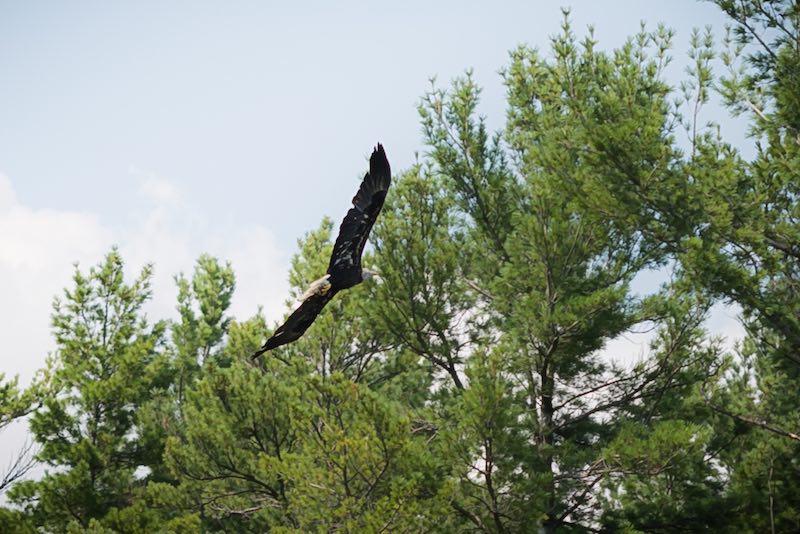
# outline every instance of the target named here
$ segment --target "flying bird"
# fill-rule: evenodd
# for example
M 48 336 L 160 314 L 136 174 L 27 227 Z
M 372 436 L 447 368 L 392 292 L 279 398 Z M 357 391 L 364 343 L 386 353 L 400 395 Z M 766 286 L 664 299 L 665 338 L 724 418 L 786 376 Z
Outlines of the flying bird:
M 339 291 L 352 287 L 378 274 L 361 267 L 361 257 L 366 241 L 382 207 L 391 181 L 390 167 L 382 145 L 378 143 L 370 158 L 369 169 L 352 201 L 353 207 L 349 209 L 340 226 L 326 274 L 312 283 L 302 296 L 300 305 L 253 356 L 254 359 L 267 351 L 296 340 L 301 337 L 324 307 Z

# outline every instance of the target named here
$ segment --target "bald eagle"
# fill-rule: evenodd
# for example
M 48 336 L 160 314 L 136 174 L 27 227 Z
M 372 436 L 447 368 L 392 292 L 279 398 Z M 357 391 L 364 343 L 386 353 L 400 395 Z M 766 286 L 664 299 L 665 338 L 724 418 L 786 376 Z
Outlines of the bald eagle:
M 301 337 L 314 321 L 323 308 L 339 291 L 350 288 L 375 275 L 374 272 L 361 268 L 361 257 L 366 241 L 384 202 L 391 180 L 390 167 L 382 145 L 378 143 L 370 158 L 369 169 L 352 201 L 353 207 L 349 209 L 340 226 L 326 274 L 312 283 L 302 296 L 300 305 L 253 356 L 254 359 L 267 351 L 296 340 Z

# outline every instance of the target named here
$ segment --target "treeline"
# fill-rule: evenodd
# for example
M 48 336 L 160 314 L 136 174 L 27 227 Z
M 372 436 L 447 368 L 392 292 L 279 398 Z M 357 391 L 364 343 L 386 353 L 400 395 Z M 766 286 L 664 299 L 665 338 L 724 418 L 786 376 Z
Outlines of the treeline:
M 151 295 L 149 266 L 131 280 L 116 249 L 89 271 L 76 270 L 73 283 L 55 300 L 51 323 L 57 349 L 29 391 L 8 380 L 0 390 L 0 427 L 27 415 L 42 476 L 25 480 L 26 457 L 0 477 L 6 503 L 0 510 L 1 532 L 492 532 L 800 532 L 800 32 L 800 7 L 792 0 L 717 0 L 733 26 L 718 45 L 707 32 L 693 35 L 687 78 L 679 88 L 665 82 L 672 35 L 669 30 L 642 31 L 612 53 L 599 50 L 591 35 L 577 40 L 566 20 L 547 54 L 519 46 L 502 73 L 507 89 L 506 129 L 491 133 L 477 112 L 480 90 L 469 75 L 425 95 L 419 107 L 427 152 L 421 162 L 397 176 L 364 261 L 382 274 L 382 282 L 363 284 L 336 297 L 302 339 L 254 362 L 249 358 L 272 330 L 259 315 L 241 323 L 227 314 L 236 281 L 230 265 L 202 255 L 190 277 L 178 275 L 178 320 L 153 322 L 141 309 Z M 302 239 L 289 274 L 293 298 L 326 269 L 334 223 L 328 219 Z M 733 113 L 746 114 L 757 151 L 748 162 L 716 126 L 700 123 L 698 111 L 716 94 Z M 708 309 L 718 301 L 738 305 L 747 335 L 732 352 L 703 329 Z M 609 341 L 632 329 L 655 331 L 649 351 L 636 363 L 616 363 L 598 354 Z M 667 281 L 644 296 L 630 290 L 637 274 L 663 272 Z

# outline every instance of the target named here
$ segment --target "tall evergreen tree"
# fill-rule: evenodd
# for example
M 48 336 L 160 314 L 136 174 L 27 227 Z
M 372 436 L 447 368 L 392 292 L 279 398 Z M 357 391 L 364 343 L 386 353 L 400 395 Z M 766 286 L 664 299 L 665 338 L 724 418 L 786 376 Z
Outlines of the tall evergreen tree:
M 671 168 L 680 155 L 673 147 L 668 89 L 662 78 L 670 36 L 666 30 L 640 34 L 611 55 L 598 51 L 591 35 L 579 44 L 566 21 L 561 35 L 554 37 L 551 60 L 526 47 L 515 50 L 504 74 L 508 90 L 509 110 L 505 135 L 488 136 L 483 118 L 476 115 L 479 90 L 469 75 L 455 82 L 451 91 L 431 91 L 420 108 L 435 170 L 447 187 L 469 240 L 464 248 L 472 253 L 469 286 L 474 289 L 486 327 L 465 337 L 479 341 L 465 360 L 468 385 L 448 416 L 460 421 L 458 445 L 465 470 L 461 472 L 462 500 L 454 503 L 455 510 L 483 532 L 517 531 L 535 523 L 545 531 L 588 528 L 599 517 L 595 488 L 610 473 L 601 450 L 612 442 L 625 418 L 624 408 L 645 402 L 697 379 L 676 372 L 689 364 L 675 353 L 654 351 L 647 362 L 633 368 L 614 365 L 597 355 L 606 342 L 648 321 L 663 322 L 678 291 L 654 291 L 648 299 L 636 298 L 629 289 L 632 279 L 643 270 L 664 264 L 666 250 L 658 236 L 632 219 L 614 218 L 583 198 L 629 193 L 624 182 L 675 181 Z
M 125 283 L 122 260 L 117 250 L 112 250 L 101 264 L 84 274 L 77 268 L 73 277 L 74 287 L 55 300 L 52 322 L 57 348 L 56 363 L 52 378 L 55 392 L 44 399 L 44 406 L 31 417 L 31 431 L 40 448 L 36 458 L 47 467 L 41 480 L 21 482 L 9 491 L 9 499 L 23 509 L 34 525 L 47 531 L 56 532 L 85 528 L 116 510 L 127 506 L 142 487 L 137 471 L 146 455 L 136 438 L 136 410 L 149 398 L 152 389 L 166 386 L 163 380 L 166 363 L 163 353 L 164 322 L 150 324 L 142 312 L 142 306 L 150 296 L 151 267 L 147 265 L 131 284 Z

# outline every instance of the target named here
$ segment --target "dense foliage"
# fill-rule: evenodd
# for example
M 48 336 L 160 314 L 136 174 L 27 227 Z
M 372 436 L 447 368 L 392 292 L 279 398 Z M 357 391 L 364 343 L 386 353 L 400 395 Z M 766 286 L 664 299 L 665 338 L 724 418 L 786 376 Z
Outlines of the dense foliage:
M 591 35 L 577 40 L 567 19 L 547 54 L 524 46 L 514 49 L 502 74 L 508 92 L 505 130 L 491 133 L 478 113 L 480 89 L 468 73 L 445 89 L 433 86 L 418 106 L 427 153 L 416 166 L 398 173 L 364 261 L 382 276 L 338 295 L 303 338 L 253 362 L 250 357 L 272 329 L 258 316 L 239 322 L 227 314 L 236 283 L 231 266 L 202 255 L 190 277 L 178 275 L 177 320 L 153 322 L 141 308 L 151 296 L 149 266 L 129 283 L 118 250 L 87 272 L 76 269 L 73 284 L 55 302 L 51 321 L 57 349 L 47 367 L 27 391 L 0 376 L 0 428 L 27 415 L 43 475 L 25 481 L 29 450 L 0 479 L 6 502 L 0 510 L 0 531 L 5 532 L 647 532 L 800 532 L 800 13 L 793 0 L 715 1 L 730 16 L 731 28 L 718 46 L 709 31 L 693 35 L 686 80 L 677 88 L 665 82 L 672 36 L 668 29 L 642 30 L 617 51 L 602 51 Z M 289 274 L 293 299 L 326 268 L 335 224 L 327 218 L 301 240 Z M 757 153 L 747 161 L 715 125 L 700 123 L 700 109 L 713 98 L 748 118 Z M 732 351 L 704 330 L 708 309 L 719 302 L 738 306 L 747 335 Z M 642 329 L 653 332 L 649 350 L 632 362 L 605 351 L 622 335 Z

